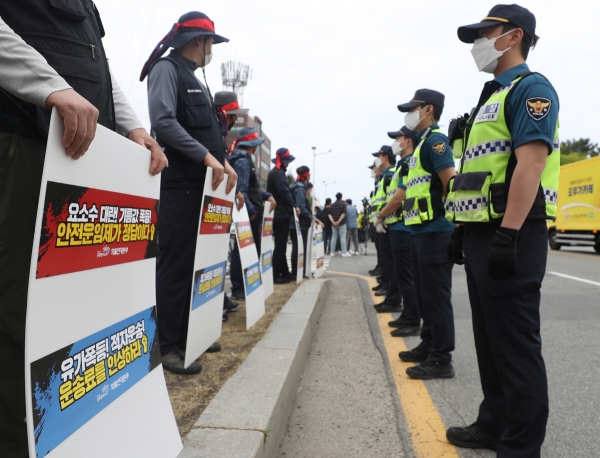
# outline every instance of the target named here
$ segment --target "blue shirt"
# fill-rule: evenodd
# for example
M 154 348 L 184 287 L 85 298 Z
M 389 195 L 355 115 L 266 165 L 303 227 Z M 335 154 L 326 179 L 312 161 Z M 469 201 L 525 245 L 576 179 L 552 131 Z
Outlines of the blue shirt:
M 427 172 L 433 175 L 446 168 L 455 166 L 453 154 L 447 138 L 443 133 L 432 133 L 427 138 L 420 150 L 420 158 L 422 166 Z M 451 232 L 455 225 L 448 221 L 443 215 L 435 217 L 432 221 L 423 222 L 422 224 L 408 225 L 412 235 L 417 235 L 430 232 Z M 433 125 L 417 133 L 417 142 L 419 142 L 429 129 L 437 129 L 438 125 Z M 441 154 L 434 151 L 433 146 L 444 142 L 445 145 Z M 399 187 L 406 190 L 403 177 L 401 177 Z M 413 155 L 405 157 L 406 160 Z M 438 151 L 443 149 L 438 147 Z
M 411 231 L 408 226 L 404 224 L 403 220 L 394 223 L 387 226 L 388 230 L 400 231 L 411 232 Z M 399 176 L 400 179 L 399 184 L 402 179 L 402 177 L 400 169 L 402 165 L 411 155 L 409 155 L 402 158 L 401 157 L 397 164 L 397 172 Z
M 513 145 L 513 149 L 530 142 L 538 140 L 544 141 L 549 146 L 549 154 L 554 149 L 554 138 L 558 119 L 559 107 L 559 102 L 557 94 L 550 82 L 543 75 L 535 74 L 522 79 L 508 98 L 506 110 L 510 120 L 510 128 Z M 508 86 L 519 74 L 529 70 L 527 64 L 523 63 L 508 70 L 497 77 L 494 81 L 504 87 Z M 536 100 L 551 101 L 547 114 L 543 112 L 536 117 L 532 115 L 528 102 L 535 102 Z
M 354 229 L 358 228 L 358 221 L 357 223 L 358 215 L 358 211 L 354 206 L 350 205 L 348 205 L 346 211 L 346 225 L 348 229 Z

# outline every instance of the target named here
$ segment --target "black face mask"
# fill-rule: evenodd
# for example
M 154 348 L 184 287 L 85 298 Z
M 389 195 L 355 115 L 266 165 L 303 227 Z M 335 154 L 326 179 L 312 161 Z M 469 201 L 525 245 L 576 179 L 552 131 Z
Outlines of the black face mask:
M 229 130 L 228 125 L 228 121 L 227 116 L 224 112 L 220 112 L 218 113 L 219 117 L 219 122 L 221 134 L 223 137 L 227 136 Z

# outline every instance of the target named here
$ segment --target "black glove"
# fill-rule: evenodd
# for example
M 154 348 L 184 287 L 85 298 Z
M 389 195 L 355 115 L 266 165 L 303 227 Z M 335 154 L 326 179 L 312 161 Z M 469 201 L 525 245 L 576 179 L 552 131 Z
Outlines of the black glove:
M 447 248 L 447 253 L 450 260 L 454 263 L 458 265 L 463 265 L 465 261 L 463 249 L 463 245 L 465 229 L 465 225 L 456 225 L 452 233 L 450 241 Z
M 508 279 L 516 275 L 517 267 L 517 240 L 518 230 L 500 227 L 495 234 L 488 258 L 488 269 L 489 273 L 493 279 L 498 280 Z

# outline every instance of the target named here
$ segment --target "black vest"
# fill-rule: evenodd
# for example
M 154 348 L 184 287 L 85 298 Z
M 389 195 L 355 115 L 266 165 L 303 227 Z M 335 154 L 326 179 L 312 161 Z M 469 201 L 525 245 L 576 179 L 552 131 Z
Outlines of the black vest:
M 115 121 L 112 88 L 107 60 L 101 40 L 105 33 L 98 12 L 92 0 L 13 0 L 0 2 L 0 17 L 28 44 L 38 51 L 57 72 L 77 92 L 85 98 L 99 110 L 99 124 L 115 131 Z M 0 88 L 0 131 L 12 133 L 41 140 L 47 138 L 50 115 L 50 111 L 19 99 Z
M 240 158 L 236 160 L 247 160 L 250 168 L 250 173 L 248 189 L 247 193 L 250 200 L 252 204 L 262 216 L 263 203 L 262 194 L 259 181 L 256 175 L 256 171 L 254 163 L 250 155 L 246 154 L 243 158 Z M 233 168 L 235 162 L 230 162 Z
M 208 94 L 193 73 L 195 67 L 191 68 L 191 62 L 176 51 L 172 51 L 169 55 L 159 60 L 169 60 L 178 70 L 178 90 L 176 118 L 181 127 L 193 138 L 209 150 L 212 155 L 223 165 L 225 157 L 225 146 L 216 110 Z M 206 167 L 180 153 L 158 137 L 157 139 L 161 145 L 165 147 L 165 153 L 169 161 L 169 167 L 164 169 L 161 175 L 161 187 L 178 187 L 182 186 L 203 187 L 206 173 Z

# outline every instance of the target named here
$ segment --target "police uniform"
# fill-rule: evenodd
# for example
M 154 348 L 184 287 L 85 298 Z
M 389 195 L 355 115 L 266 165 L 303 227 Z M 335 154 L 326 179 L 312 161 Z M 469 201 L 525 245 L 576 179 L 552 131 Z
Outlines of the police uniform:
M 448 217 L 465 225 L 464 254 L 476 349 L 484 398 L 475 424 L 466 428 L 449 428 L 447 436 L 453 442 L 469 437 L 469 432 L 478 428 L 488 442 L 497 445 L 498 457 L 539 457 L 548 417 L 548 394 L 546 370 L 541 351 L 540 320 L 540 291 L 547 260 L 547 232 L 546 219 L 553 219 L 556 212 L 560 156 L 558 134 L 558 97 L 550 82 L 541 75 L 530 72 L 525 63 L 509 69 L 485 85 L 478 104 L 468 121 L 464 141 L 465 147 L 458 174 L 451 185 L 448 200 Z M 516 275 L 497 275 L 490 260 L 502 232 L 501 226 L 516 161 L 515 149 L 532 141 L 543 141 L 548 147 L 548 156 L 535 201 L 516 238 Z M 533 38 L 536 20 L 530 12 L 516 5 L 507 6 L 497 5 L 486 20 L 496 24 L 512 22 Z M 458 29 L 461 41 L 473 42 L 475 25 Z
M 373 223 L 375 217 L 379 212 L 382 207 L 378 195 L 381 184 L 381 175 L 375 179 L 375 189 L 371 192 L 369 210 L 369 228 L 372 234 L 372 240 L 376 248 L 377 260 L 376 267 L 369 273 L 376 274 L 382 274 L 382 259 L 379 242 L 379 234 L 375 229 Z M 374 165 L 369 167 L 369 168 L 373 169 Z
M 445 377 L 454 377 L 451 352 L 455 349 L 455 334 L 451 295 L 453 263 L 448 259 L 446 251 L 454 225 L 445 219 L 444 206 L 444 192 L 438 172 L 454 166 L 454 158 L 446 136 L 442 133 L 437 125 L 431 125 L 417 134 L 417 147 L 408 160 L 409 167 L 405 168 L 399 185 L 406 193 L 402 211 L 404 224 L 411 229 L 413 269 L 417 299 L 423 321 L 420 344 L 410 352 L 400 353 L 400 358 L 406 361 L 424 361 L 424 367 Z M 399 106 L 400 111 L 408 111 L 415 106 L 424 105 L 436 105 L 443 108 L 444 95 L 432 90 L 419 90 L 411 102 Z M 407 375 L 418 377 L 421 370 L 416 368 L 408 368 Z

